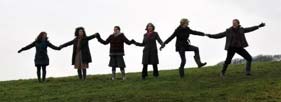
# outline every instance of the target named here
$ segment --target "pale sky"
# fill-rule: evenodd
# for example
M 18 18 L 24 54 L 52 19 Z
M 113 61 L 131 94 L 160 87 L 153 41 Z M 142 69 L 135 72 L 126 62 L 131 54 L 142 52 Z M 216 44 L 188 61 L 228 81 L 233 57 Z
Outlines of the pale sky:
M 267 26 L 256 31 L 246 34 L 246 36 L 250 46 L 246 48 L 252 56 L 263 54 L 280 54 L 281 50 L 280 44 L 281 30 L 281 7 L 280 9 L 281 0 L 186 0 L 0 0 L 0 36 L 3 40 L 0 40 L 1 51 L 0 68 L 0 80 L 10 80 L 36 78 L 36 69 L 34 65 L 35 48 L 25 51 L 20 54 L 16 53 L 19 49 L 31 43 L 41 31 L 47 31 L 50 42 L 58 46 L 74 38 L 74 31 L 76 27 L 83 26 L 89 36 L 98 31 L 105 40 L 113 31 L 114 25 L 119 25 L 121 29 L 129 39 L 134 39 L 139 42 L 142 41 L 145 27 L 147 23 L 151 22 L 156 26 L 156 30 L 164 42 L 173 32 L 179 24 L 180 18 L 186 18 L 190 20 L 190 28 L 195 30 L 213 34 L 225 31 L 226 28 L 230 27 L 234 18 L 240 19 L 242 27 L 248 27 L 260 24 L 261 22 L 265 22 Z M 225 39 L 216 40 L 205 37 L 191 35 L 190 39 L 192 44 L 199 47 L 202 61 L 208 62 L 208 65 L 213 65 L 225 59 L 227 53 L 224 49 Z M 76 75 L 77 73 L 71 64 L 72 46 L 71 46 L 56 52 L 48 47 L 48 53 L 50 60 L 50 64 L 47 68 L 47 77 L 55 77 Z M 108 65 L 109 59 L 109 45 L 105 46 L 99 43 L 94 38 L 89 44 L 93 60 L 88 71 L 89 74 L 100 74 L 111 73 L 111 69 Z M 159 54 L 160 63 L 159 70 L 174 69 L 178 69 L 180 62 L 179 54 L 175 50 L 175 38 Z M 129 46 L 125 45 L 125 52 L 126 72 L 140 72 L 142 69 L 142 47 L 137 47 L 133 45 Z M 186 67 L 195 67 L 196 65 L 193 59 L 194 53 L 189 52 L 186 54 L 187 60 Z M 241 58 L 238 54 L 234 58 Z M 150 71 L 153 68 L 149 66 Z

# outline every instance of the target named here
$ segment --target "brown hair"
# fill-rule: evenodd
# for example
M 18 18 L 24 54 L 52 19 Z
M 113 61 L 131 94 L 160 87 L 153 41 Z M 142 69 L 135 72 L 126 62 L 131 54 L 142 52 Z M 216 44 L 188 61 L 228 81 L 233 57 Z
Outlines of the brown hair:
M 36 42 L 41 42 L 43 39 L 43 35 L 47 34 L 47 33 L 43 31 L 44 32 L 40 32 L 36 39 Z M 47 39 L 47 38 L 46 37 L 46 39 Z
M 155 30 L 155 26 L 151 23 L 148 23 L 145 30 L 148 30 L 148 26 L 152 26 L 152 30 L 154 31 Z

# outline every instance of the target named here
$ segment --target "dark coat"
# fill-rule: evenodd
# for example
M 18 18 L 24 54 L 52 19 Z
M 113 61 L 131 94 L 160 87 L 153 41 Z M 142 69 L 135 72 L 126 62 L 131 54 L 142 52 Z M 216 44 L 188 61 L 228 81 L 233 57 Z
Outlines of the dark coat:
M 232 28 L 232 27 L 225 30 L 227 31 L 217 34 L 213 35 L 209 35 L 210 38 L 217 38 L 215 39 L 226 37 L 225 50 L 228 50 L 232 43 L 233 38 L 233 34 L 240 34 L 239 38 L 241 41 L 241 47 L 243 47 L 243 48 L 248 46 L 247 39 L 246 41 L 245 33 L 247 33 L 258 29 L 260 27 L 256 26 L 252 26 L 254 27 L 242 28 L 244 27 L 239 27 L 237 32 L 235 32 Z
M 137 43 L 136 41 L 136 45 L 139 46 L 144 46 L 143 52 L 142 63 L 143 64 L 157 64 L 159 63 L 158 54 L 157 46 L 156 41 L 157 40 L 159 44 L 163 45 L 163 43 L 157 32 L 153 32 L 151 38 L 150 36 L 149 38 L 147 33 L 145 34 L 144 35 L 143 42 L 141 43 Z
M 92 62 L 92 60 L 90 51 L 88 43 L 88 41 L 98 36 L 95 33 L 94 35 L 88 36 L 83 38 L 80 43 L 80 47 L 82 59 L 82 63 L 87 64 L 91 62 Z M 75 60 L 76 52 L 78 41 L 78 37 L 75 38 L 75 39 L 68 42 L 62 45 L 61 44 L 61 48 L 66 47 L 72 45 L 73 45 L 73 49 L 72 60 L 72 65 L 76 64 L 75 63 Z
M 98 41 L 103 44 L 105 45 L 110 43 L 110 55 L 115 54 L 119 54 L 124 55 L 124 43 L 128 44 L 129 45 L 133 42 L 129 41 L 123 33 L 119 34 L 121 35 L 116 36 L 113 34 L 110 35 L 105 41 L 99 37 L 98 36 Z
M 178 27 L 174 32 L 164 43 L 164 44 L 168 44 L 173 38 L 177 37 L 176 42 L 176 51 L 179 51 L 183 49 L 188 50 L 187 48 L 188 48 L 190 41 L 189 43 L 189 38 L 190 34 L 202 36 L 204 36 L 204 33 L 197 31 L 192 30 L 188 27 L 184 28 L 182 27 Z
M 37 66 L 48 66 L 49 64 L 49 58 L 47 52 L 47 47 L 49 47 L 53 49 L 57 50 L 61 49 L 59 47 L 55 46 L 52 44 L 47 40 L 45 41 L 35 41 L 25 47 L 22 48 L 21 51 L 27 50 L 33 47 L 37 48 L 36 49 L 35 59 L 34 59 L 36 67 Z

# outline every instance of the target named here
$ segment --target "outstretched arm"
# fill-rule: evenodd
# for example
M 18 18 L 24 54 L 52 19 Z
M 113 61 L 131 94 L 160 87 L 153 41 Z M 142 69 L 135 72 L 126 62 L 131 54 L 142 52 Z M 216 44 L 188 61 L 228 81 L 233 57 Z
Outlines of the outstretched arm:
M 99 37 L 99 33 L 94 33 L 96 34 L 93 34 L 89 36 L 85 39 L 90 40 L 91 40 L 97 37 Z
M 49 47 L 55 50 L 60 50 L 61 48 L 56 46 L 51 43 L 52 42 L 47 41 L 47 43 L 48 47 Z
M 217 39 L 222 38 L 226 36 L 226 31 L 218 34 L 210 35 L 212 34 L 205 34 L 210 38 L 212 38 Z
M 71 45 L 74 44 L 74 40 L 76 39 L 72 40 L 66 43 L 59 46 L 60 50 L 61 49 L 63 48 Z
M 132 40 L 128 40 L 124 34 L 123 36 L 124 41 L 127 45 L 131 45 L 134 41 Z
M 164 45 L 164 44 L 159 35 L 158 34 L 157 32 L 156 34 L 156 39 L 160 45 Z
M 109 44 L 111 37 L 110 35 L 106 40 L 105 42 L 100 36 L 96 38 L 98 39 L 98 41 L 103 44 L 105 45 Z
M 30 44 L 22 48 L 18 51 L 18 53 L 22 52 L 22 51 L 30 49 L 35 46 L 35 42 L 37 41 L 35 41 Z
M 264 27 L 265 25 L 265 23 L 261 23 L 260 25 L 251 27 L 244 28 L 244 33 L 246 33 L 254 31 L 261 27 Z
M 145 44 L 144 43 L 145 37 L 144 37 L 142 42 L 141 43 L 134 41 L 134 44 L 137 46 L 144 46 Z
M 202 32 L 197 31 L 193 30 L 190 29 L 191 32 L 190 33 L 194 35 L 203 36 L 204 36 L 206 35 Z
M 177 33 L 177 30 L 175 30 L 173 34 L 164 42 L 164 44 L 168 44 L 171 40 L 175 38 Z

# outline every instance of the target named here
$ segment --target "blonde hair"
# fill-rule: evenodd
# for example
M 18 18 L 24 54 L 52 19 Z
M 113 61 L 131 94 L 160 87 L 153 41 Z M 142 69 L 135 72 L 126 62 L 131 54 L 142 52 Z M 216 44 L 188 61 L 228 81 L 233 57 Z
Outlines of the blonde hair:
M 185 18 L 182 18 L 180 22 L 180 26 L 182 26 L 187 23 L 189 22 L 189 20 Z

